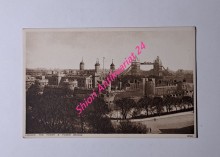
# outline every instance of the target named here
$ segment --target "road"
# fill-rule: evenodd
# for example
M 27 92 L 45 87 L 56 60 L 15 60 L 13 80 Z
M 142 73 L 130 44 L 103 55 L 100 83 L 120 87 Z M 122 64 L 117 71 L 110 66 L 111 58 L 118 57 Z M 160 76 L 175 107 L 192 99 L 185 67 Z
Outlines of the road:
M 166 133 L 167 134 L 188 134 L 193 133 L 194 127 L 194 114 L 191 110 L 190 112 L 186 112 L 169 115 L 162 116 L 158 117 L 149 118 L 141 119 L 134 119 L 129 121 L 134 122 L 138 122 L 143 124 L 147 126 L 147 128 L 151 128 L 151 133 L 154 134 Z M 112 123 L 117 123 L 116 121 Z

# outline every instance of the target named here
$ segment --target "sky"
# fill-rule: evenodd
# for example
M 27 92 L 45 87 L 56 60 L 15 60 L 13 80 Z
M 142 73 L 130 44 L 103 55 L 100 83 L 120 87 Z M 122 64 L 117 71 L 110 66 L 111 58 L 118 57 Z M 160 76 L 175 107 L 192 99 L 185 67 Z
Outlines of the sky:
M 195 65 L 195 32 L 193 27 L 169 27 L 167 28 L 149 28 L 129 29 L 131 28 L 123 29 L 29 29 L 25 30 L 25 44 L 24 49 L 26 56 L 26 64 L 27 68 L 68 69 L 79 69 L 79 65 L 83 58 L 85 65 L 85 69 L 94 69 L 94 65 L 98 57 L 100 65 L 103 67 L 103 57 L 105 57 L 104 62 L 104 68 L 108 70 L 113 58 L 116 68 L 120 66 L 129 55 L 133 52 L 138 53 L 136 48 L 142 41 L 146 46 L 146 47 L 138 57 L 141 62 L 147 61 L 148 62 L 152 62 L 159 56 L 164 67 L 168 67 L 172 70 L 184 69 L 185 70 L 193 70 Z M 147 70 L 153 67 L 144 65 L 140 69 Z

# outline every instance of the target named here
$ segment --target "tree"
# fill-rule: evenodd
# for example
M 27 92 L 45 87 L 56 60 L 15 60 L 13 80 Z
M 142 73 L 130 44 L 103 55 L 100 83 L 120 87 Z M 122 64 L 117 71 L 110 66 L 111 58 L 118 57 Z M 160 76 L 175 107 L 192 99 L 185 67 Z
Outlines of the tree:
M 119 126 L 117 126 L 116 131 L 118 133 L 125 133 L 130 134 L 128 133 L 132 134 L 136 133 L 137 134 L 146 134 L 147 132 L 147 127 L 144 125 L 140 123 L 133 123 L 127 120 L 128 121 L 120 122 Z
M 166 110 L 168 114 L 172 109 L 172 97 L 170 96 L 165 96 L 163 101 L 165 106 L 166 106 Z
M 163 110 L 163 99 L 160 97 L 154 97 L 153 101 L 153 105 L 155 106 L 157 113 L 158 116 L 160 116 L 160 115 Z
M 107 115 L 110 111 L 108 107 L 108 106 L 103 99 L 99 97 L 94 100 L 92 104 L 91 103 L 87 109 L 83 111 L 82 115 L 84 118 L 86 123 L 88 123 L 89 128 L 88 132 L 93 133 L 113 133 L 115 132 L 112 124 L 110 119 L 107 116 Z
M 76 125 L 78 121 L 76 120 L 77 115 L 75 111 L 74 105 L 76 105 L 74 103 L 70 103 L 68 99 L 63 98 L 60 94 L 50 93 L 45 92 L 42 96 L 42 99 L 37 109 L 38 111 L 38 119 L 40 119 L 40 122 L 44 125 L 45 131 L 45 132 L 50 133 L 69 133 L 76 132 Z
M 147 117 L 149 113 L 149 109 L 153 101 L 153 99 L 149 97 L 145 97 L 141 98 L 138 102 L 138 108 L 143 109 L 145 109 L 147 113 Z
M 27 92 L 27 125 L 26 123 L 27 128 L 27 132 L 32 133 L 71 133 L 76 132 L 78 131 L 77 126 L 77 115 L 74 108 L 75 104 L 69 102 L 69 99 L 64 98 L 64 94 L 62 91 L 58 92 L 53 92 L 57 89 L 50 90 L 52 89 L 44 89 L 44 93 L 42 95 L 36 94 L 37 89 L 33 89 Z
M 182 97 L 182 102 L 183 104 L 187 104 L 188 108 L 192 105 L 193 107 L 193 98 L 189 96 L 186 96 Z
M 131 110 L 134 106 L 135 107 L 136 104 L 134 100 L 132 99 L 127 98 L 123 98 L 115 101 L 116 107 L 118 107 L 121 111 L 121 113 L 123 117 L 123 119 L 127 119 L 127 115 Z
M 34 84 L 33 83 L 26 93 L 26 133 L 39 133 L 41 132 L 39 131 L 44 129 L 42 125 L 40 124 L 38 119 L 37 118 L 37 113 L 36 108 L 37 108 L 42 96 L 39 93 L 41 89 L 40 88 L 40 87 Z
M 181 102 L 181 99 L 177 97 L 172 97 L 171 100 L 173 106 L 174 106 L 177 112 L 177 106 L 178 108 Z
M 114 129 L 109 118 L 107 117 L 107 113 L 109 113 L 108 107 L 102 98 L 96 98 L 79 116 L 76 107 L 79 103 L 83 101 L 83 100 L 75 95 L 66 98 L 66 94 L 62 88 L 54 89 L 44 89 L 44 93 L 41 95 L 38 94 L 37 89 L 34 88 L 27 93 L 27 111 L 26 118 L 27 122 L 26 123 L 27 133 L 92 133 L 114 133 Z

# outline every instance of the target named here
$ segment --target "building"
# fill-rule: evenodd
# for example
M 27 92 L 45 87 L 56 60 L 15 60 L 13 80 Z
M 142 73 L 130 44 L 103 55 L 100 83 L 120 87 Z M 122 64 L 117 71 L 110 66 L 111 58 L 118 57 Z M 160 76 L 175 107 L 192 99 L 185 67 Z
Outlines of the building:
M 145 96 L 154 96 L 155 94 L 155 79 L 153 78 L 142 78 L 143 84 L 142 82 L 143 94 Z
M 175 94 L 176 94 L 177 89 L 177 85 L 168 85 L 166 86 L 159 86 L 155 87 L 155 95 L 158 96 L 171 95 L 171 96 Z
M 128 96 L 133 96 L 137 97 L 138 95 L 147 96 L 163 96 L 167 95 L 176 96 L 193 96 L 193 72 L 189 70 L 183 70 L 181 69 L 176 72 L 170 71 L 167 67 L 166 69 L 163 67 L 162 62 L 158 56 L 153 62 L 146 62 L 141 63 L 137 56 L 136 59 L 132 61 L 131 65 L 127 68 L 110 84 L 106 90 L 109 93 L 119 92 L 119 95 Z M 26 89 L 28 89 L 31 85 L 35 83 L 42 87 L 48 86 L 55 86 L 64 88 L 74 92 L 77 90 L 84 94 L 83 90 L 88 91 L 98 87 L 98 83 L 102 83 L 110 72 L 115 71 L 115 65 L 113 59 L 109 69 L 100 68 L 100 64 L 98 58 L 96 61 L 93 69 L 85 69 L 85 64 L 83 60 L 79 63 L 79 69 L 68 69 L 61 71 L 59 70 L 48 73 L 48 69 L 47 71 L 37 69 L 37 72 L 29 69 L 27 72 L 26 83 Z M 141 66 L 150 64 L 153 68 L 147 71 L 141 70 Z M 33 74 L 33 76 L 27 74 Z M 46 73 L 46 75 L 42 74 Z
M 115 70 L 115 66 L 113 62 L 113 58 L 112 61 L 112 62 L 110 66 L 110 70 L 113 71 Z
M 84 65 L 85 65 L 82 58 L 82 61 L 80 63 L 80 70 L 83 71 L 84 69 Z
M 56 72 L 52 71 L 52 73 L 47 75 L 46 74 L 46 79 L 48 79 L 48 84 L 51 85 L 59 85 L 62 78 L 63 77 L 66 75 L 60 72 Z
M 28 90 L 32 84 L 33 85 L 35 82 L 36 78 L 30 75 L 26 75 L 26 90 Z
M 44 87 L 49 84 L 47 83 L 49 82 L 48 79 L 45 78 L 45 76 L 41 76 L 41 78 L 40 79 L 36 79 L 35 82 L 35 84 L 39 86 Z
M 63 77 L 61 81 L 61 85 L 73 85 L 71 86 L 83 89 L 89 89 L 93 88 L 93 82 L 91 81 L 93 81 L 92 77 L 93 79 L 92 75 L 73 75 L 69 74 L 67 75 L 64 77 Z
M 163 65 L 162 67 L 162 62 L 159 57 L 158 55 L 153 64 L 153 71 L 155 76 L 162 76 L 162 69 Z

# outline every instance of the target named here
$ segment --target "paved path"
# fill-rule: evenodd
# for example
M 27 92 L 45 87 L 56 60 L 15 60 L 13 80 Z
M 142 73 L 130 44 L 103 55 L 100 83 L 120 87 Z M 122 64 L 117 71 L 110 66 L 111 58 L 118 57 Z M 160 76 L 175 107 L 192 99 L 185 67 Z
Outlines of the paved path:
M 194 124 L 194 113 L 192 112 L 187 112 L 184 114 L 177 114 L 173 115 L 157 117 L 155 122 L 154 118 L 150 118 L 143 121 L 141 121 L 141 123 L 146 125 L 149 129 L 150 127 L 152 131 L 150 132 L 155 133 L 162 133 L 161 130 L 172 130 L 193 126 Z
M 192 127 L 194 124 L 194 113 L 191 111 L 187 112 L 180 113 L 168 115 L 163 116 L 155 117 L 140 119 L 134 119 L 130 121 L 133 122 L 139 122 L 147 126 L 147 128 L 151 128 L 151 133 L 153 134 L 157 134 L 162 133 L 161 130 L 169 131 L 175 130 L 173 131 L 183 128 Z M 114 123 L 119 123 L 114 120 L 113 124 Z
M 133 119 L 129 121 L 135 122 L 139 122 L 148 120 L 152 120 L 156 119 L 156 120 L 170 117 L 174 117 L 184 115 L 192 115 L 193 113 L 193 111 L 188 111 L 190 112 L 184 112 L 172 114 L 160 116 L 153 117 L 140 119 Z

